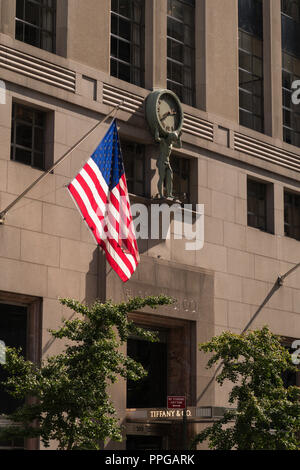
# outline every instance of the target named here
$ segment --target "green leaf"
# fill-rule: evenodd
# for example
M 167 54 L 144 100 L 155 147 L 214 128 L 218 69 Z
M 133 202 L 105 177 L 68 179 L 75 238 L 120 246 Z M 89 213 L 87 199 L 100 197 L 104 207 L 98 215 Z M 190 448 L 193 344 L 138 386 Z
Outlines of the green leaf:
M 132 334 L 149 341 L 157 341 L 155 333 L 137 327 L 127 318 L 128 314 L 146 307 L 156 308 L 161 305 L 171 305 L 175 300 L 162 295 L 142 298 L 136 297 L 118 304 L 108 301 L 104 303 L 98 301 L 89 307 L 73 299 L 60 299 L 61 304 L 67 306 L 77 314 L 73 320 L 64 320 L 62 326 L 56 330 L 50 330 L 51 335 L 58 340 L 64 340 L 61 353 L 50 357 L 39 366 L 23 358 L 20 350 L 8 348 L 6 352 L 6 364 L 3 366 L 8 376 L 3 385 L 7 392 L 25 403 L 9 417 L 12 425 L 0 431 L 0 439 L 40 437 L 44 445 L 48 448 L 51 440 L 57 440 L 59 449 L 92 449 L 99 450 L 101 441 L 108 439 L 120 441 L 122 437 L 120 425 L 115 415 L 115 409 L 109 395 L 109 388 L 120 376 L 126 379 L 139 380 L 147 374 L 142 365 L 120 352 L 120 347 Z

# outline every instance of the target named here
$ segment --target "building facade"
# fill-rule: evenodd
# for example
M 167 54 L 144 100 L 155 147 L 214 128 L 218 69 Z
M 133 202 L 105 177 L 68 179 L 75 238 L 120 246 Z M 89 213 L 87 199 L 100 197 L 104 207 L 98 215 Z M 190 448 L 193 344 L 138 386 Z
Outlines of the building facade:
M 207 357 L 198 351 L 197 345 L 226 330 L 240 333 L 260 306 L 278 277 L 300 262 L 300 109 L 297 92 L 300 84 L 300 1 L 281 0 L 0 0 L 0 210 L 4 209 L 33 181 L 56 161 L 115 106 L 123 99 L 117 118 L 129 189 L 132 203 L 155 204 L 158 176 L 156 164 L 159 151 L 145 120 L 145 101 L 151 90 L 168 88 L 179 96 L 184 110 L 182 148 L 173 150 L 174 191 L 181 201 L 204 205 L 205 242 L 202 250 L 186 250 L 186 239 L 176 240 L 173 221 L 170 226 L 171 239 L 139 240 L 140 265 L 130 281 L 124 285 L 105 262 L 67 192 L 66 187 L 96 147 L 108 128 L 106 124 L 101 127 L 11 210 L 0 227 L 0 339 L 11 345 L 23 345 L 28 358 L 36 361 L 61 351 L 61 343 L 52 340 L 48 329 L 57 327 L 73 314 L 60 305 L 58 297 L 71 297 L 91 304 L 96 298 L 120 301 L 133 295 L 168 294 L 178 299 L 176 304 L 153 311 L 134 312 L 131 317 L 137 323 L 158 331 L 160 340 L 156 345 L 144 344 L 132 337 L 127 344 L 128 353 L 142 361 L 149 370 L 149 379 L 136 385 L 119 381 L 112 389 L 112 396 L 124 433 L 123 443 L 107 442 L 106 449 L 179 449 L 182 444 L 182 416 L 166 410 L 166 395 L 185 395 L 187 399 L 187 438 L 206 426 L 210 415 L 217 417 L 227 405 L 228 387 L 209 383 L 213 371 L 206 369 Z M 291 274 L 252 323 L 251 329 L 268 324 L 273 332 L 284 337 L 287 345 L 300 338 L 300 274 L 299 270 Z M 0 413 L 8 413 L 12 404 L 2 395 Z M 26 442 L 27 448 L 39 448 L 39 442 Z

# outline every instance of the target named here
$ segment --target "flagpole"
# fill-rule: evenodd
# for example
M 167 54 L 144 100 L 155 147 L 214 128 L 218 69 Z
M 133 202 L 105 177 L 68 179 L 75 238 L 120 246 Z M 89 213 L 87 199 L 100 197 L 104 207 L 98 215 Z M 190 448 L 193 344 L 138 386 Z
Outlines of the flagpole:
M 0 225 L 4 224 L 5 217 L 9 210 L 17 204 L 26 194 L 42 180 L 58 166 L 76 149 L 102 124 L 114 113 L 118 110 L 121 105 L 123 104 L 124 100 L 117 105 L 99 122 L 89 131 L 75 144 L 64 154 L 60 157 L 58 161 L 54 163 L 51 167 L 42 174 L 32 183 L 15 199 L 3 210 L 0 213 Z

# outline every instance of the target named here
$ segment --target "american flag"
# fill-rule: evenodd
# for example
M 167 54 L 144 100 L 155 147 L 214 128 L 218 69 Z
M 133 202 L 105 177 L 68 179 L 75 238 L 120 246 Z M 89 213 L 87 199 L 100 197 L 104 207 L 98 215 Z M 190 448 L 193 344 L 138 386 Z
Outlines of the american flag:
M 69 185 L 68 189 L 79 209 L 85 221 L 91 230 L 97 242 L 105 252 L 107 261 L 124 282 L 128 281 L 139 263 L 139 256 L 133 223 L 121 150 L 116 121 L 114 120 L 101 142 L 79 173 Z

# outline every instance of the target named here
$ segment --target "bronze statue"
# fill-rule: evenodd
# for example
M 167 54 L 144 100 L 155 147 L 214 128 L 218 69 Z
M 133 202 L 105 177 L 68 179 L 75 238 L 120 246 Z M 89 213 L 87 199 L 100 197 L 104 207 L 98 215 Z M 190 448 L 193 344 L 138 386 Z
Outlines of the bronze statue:
M 159 173 L 158 190 L 160 198 L 173 198 L 173 173 L 170 162 L 170 157 L 173 147 L 180 148 L 182 147 L 181 136 L 181 132 L 176 131 L 170 133 L 164 137 L 159 136 L 159 130 L 157 129 L 155 133 L 155 141 L 160 143 L 160 153 L 157 162 L 157 166 Z M 164 183 L 165 181 L 166 196 L 164 196 L 163 191 Z

